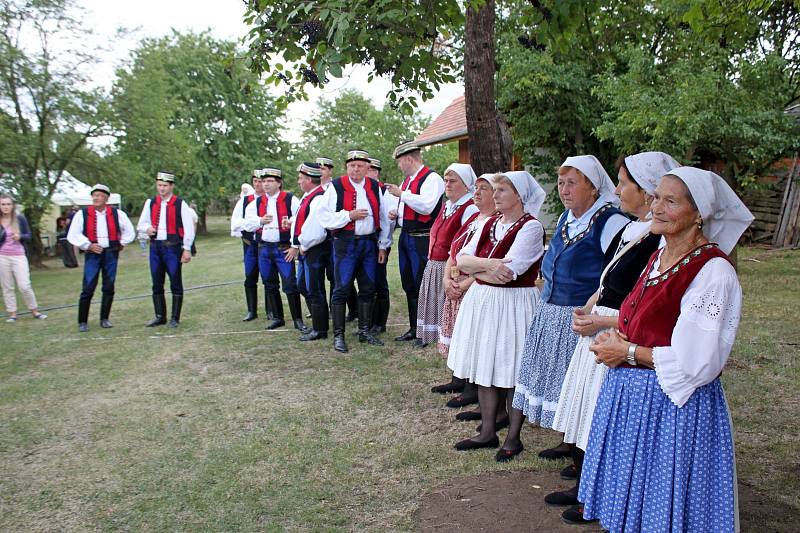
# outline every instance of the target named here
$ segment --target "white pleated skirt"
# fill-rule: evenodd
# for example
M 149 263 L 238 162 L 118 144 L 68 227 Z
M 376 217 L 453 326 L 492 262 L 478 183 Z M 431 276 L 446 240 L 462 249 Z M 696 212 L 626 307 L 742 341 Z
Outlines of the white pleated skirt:
M 526 334 L 532 320 L 539 297 L 539 289 L 534 287 L 504 288 L 474 283 L 464 295 L 455 322 L 448 355 L 448 366 L 455 376 L 479 385 L 506 388 L 514 387 Z

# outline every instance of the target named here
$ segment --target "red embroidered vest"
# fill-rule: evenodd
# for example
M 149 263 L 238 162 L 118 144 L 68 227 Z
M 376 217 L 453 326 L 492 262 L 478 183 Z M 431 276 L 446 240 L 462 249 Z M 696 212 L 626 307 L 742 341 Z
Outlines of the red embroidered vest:
M 275 198 L 276 203 L 277 223 L 279 230 L 279 242 L 286 244 L 290 243 L 290 230 L 283 230 L 281 225 L 283 218 L 291 216 L 291 201 L 294 196 L 290 193 L 282 190 Z M 265 194 L 257 198 L 257 213 L 260 218 L 267 214 L 267 210 L 269 197 Z
M 107 205 L 104 212 L 108 233 L 109 246 L 113 248 L 119 247 L 119 242 L 121 233 L 118 216 L 116 208 Z M 91 243 L 98 243 L 97 232 L 97 211 L 93 205 L 83 209 L 83 219 L 84 223 L 83 234 L 88 238 Z
M 430 214 L 426 215 L 421 214 L 413 210 L 408 204 L 404 204 L 403 217 L 403 229 L 410 231 L 414 231 L 424 229 L 430 229 L 434 221 L 438 215 L 443 203 L 441 198 L 439 202 Z M 425 166 L 413 177 L 407 177 L 400 189 L 403 191 L 407 190 L 414 194 L 419 194 L 424 182 L 433 171 Z
M 688 287 L 701 269 L 711 259 L 717 257 L 729 259 L 715 244 L 706 244 L 691 252 L 669 270 L 653 279 L 648 278 L 660 251 L 656 251 L 651 257 L 647 267 L 630 293 L 622 303 L 618 320 L 618 330 L 628 336 L 630 342 L 650 347 L 671 345 L 671 337 L 679 316 L 681 300 Z
M 494 233 L 494 228 L 503 215 L 496 215 L 489 218 L 484 225 L 477 245 L 476 256 L 484 258 L 504 258 L 513 244 L 518 233 L 527 222 L 536 219 L 526 212 L 521 218 L 514 223 L 500 241 L 493 243 L 491 237 Z M 534 287 L 539 273 L 541 258 L 525 272 L 510 282 L 502 285 L 492 284 L 477 279 L 477 283 L 504 288 Z
M 311 203 L 313 199 L 324 194 L 324 190 L 320 185 L 302 199 L 296 216 L 294 233 L 293 238 L 294 245 L 299 245 L 299 237 L 302 231 L 302 228 L 309 214 Z
M 344 210 L 349 211 L 356 209 L 357 201 L 357 192 L 350 180 L 349 176 L 345 175 L 331 182 L 335 189 L 337 194 L 337 212 Z M 374 225 L 376 233 L 380 231 L 380 187 L 378 182 L 371 178 L 364 178 L 364 185 L 368 202 L 372 211 Z M 341 231 L 350 232 L 355 232 L 355 222 L 351 221 L 341 229 L 334 231 L 335 234 Z
M 461 220 L 466 209 L 475 204 L 469 201 L 457 207 L 451 215 L 446 218 L 444 217 L 445 209 L 442 209 L 433 224 L 430 235 L 428 256 L 430 260 L 439 261 L 446 261 L 449 253 L 450 247 L 455 236 L 462 227 Z
M 167 203 L 166 208 L 166 228 L 168 241 L 177 242 L 182 240 L 184 235 L 184 230 L 181 211 L 182 203 L 182 199 L 173 195 Z M 151 225 L 157 230 L 159 225 L 162 199 L 159 195 L 151 199 Z M 157 231 L 150 239 L 155 240 L 157 236 Z

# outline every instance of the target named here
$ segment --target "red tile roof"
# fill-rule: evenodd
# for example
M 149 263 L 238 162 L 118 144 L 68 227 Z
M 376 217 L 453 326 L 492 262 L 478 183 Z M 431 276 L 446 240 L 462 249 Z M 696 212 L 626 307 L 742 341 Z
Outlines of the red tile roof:
M 422 146 L 444 143 L 467 137 L 467 129 L 465 105 L 465 99 L 463 95 L 456 98 L 420 135 L 416 137 L 415 141 Z

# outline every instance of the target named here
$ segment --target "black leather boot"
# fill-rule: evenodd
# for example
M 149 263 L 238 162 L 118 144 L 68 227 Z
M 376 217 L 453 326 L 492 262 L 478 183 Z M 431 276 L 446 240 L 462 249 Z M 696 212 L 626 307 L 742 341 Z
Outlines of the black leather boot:
M 112 328 L 113 326 L 109 319 L 114 296 L 113 294 L 103 294 L 101 303 L 100 318 L 100 322 L 101 328 Z
M 160 294 L 154 294 L 152 297 L 154 307 L 155 317 L 146 324 L 147 327 L 153 327 L 166 324 L 166 301 L 164 293 Z
M 375 336 L 380 333 L 385 333 L 387 324 L 390 306 L 390 301 L 388 297 L 382 296 L 377 296 L 373 310 L 373 325 L 371 330 Z
M 418 299 L 413 297 L 407 296 L 407 304 L 410 328 L 402 336 L 395 337 L 395 341 L 401 342 L 406 341 L 412 341 L 416 339 L 416 331 L 417 311 Z
M 294 328 L 304 334 L 310 331 L 304 323 L 302 315 L 302 309 L 300 295 L 299 293 L 286 295 L 288 302 Z
M 254 320 L 258 317 L 257 308 L 257 287 L 245 287 L 245 291 L 247 310 L 247 315 L 241 320 L 246 322 Z
M 350 290 L 347 300 L 347 304 L 348 312 L 346 318 L 346 322 L 350 322 L 355 321 L 358 317 L 358 294 L 356 290 L 354 284 Z
M 328 336 L 328 309 L 326 304 L 318 305 L 311 304 L 310 306 L 312 317 L 312 329 L 303 335 L 299 337 L 299 341 L 311 341 L 321 339 L 326 339 Z
M 349 351 L 345 340 L 345 304 L 336 304 L 332 306 L 331 310 L 333 322 L 334 346 L 335 351 L 342 353 L 345 353 Z
M 380 340 L 371 333 L 373 302 L 359 302 L 358 311 L 358 332 L 359 342 L 378 346 L 382 346 L 385 344 Z
M 183 295 L 172 294 L 172 313 L 170 321 L 168 326 L 172 328 L 177 328 L 179 324 L 180 320 L 183 299 Z
M 79 332 L 84 332 L 88 331 L 88 319 L 90 308 L 91 300 L 79 300 L 78 320 Z
M 284 313 L 281 299 L 279 291 L 273 293 L 269 293 L 265 295 L 265 299 L 267 302 L 267 307 L 272 316 L 266 328 L 268 330 L 273 330 L 285 326 Z

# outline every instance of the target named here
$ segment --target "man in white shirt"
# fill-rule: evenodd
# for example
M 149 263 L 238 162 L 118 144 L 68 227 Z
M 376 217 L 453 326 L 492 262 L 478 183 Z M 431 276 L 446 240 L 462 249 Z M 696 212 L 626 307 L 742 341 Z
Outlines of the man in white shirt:
M 306 299 L 312 317 L 312 329 L 307 333 L 299 337 L 299 341 L 310 341 L 327 338 L 329 314 L 325 290 L 326 270 L 332 259 L 332 246 L 330 237 L 326 229 L 320 224 L 317 213 L 325 191 L 321 184 L 322 171 L 318 163 L 302 163 L 298 168 L 298 185 L 304 193 L 292 224 L 292 246 L 299 250 L 297 276 L 298 289 Z
M 348 352 L 345 340 L 345 302 L 355 279 L 358 283 L 359 312 L 358 317 L 358 341 L 376 345 L 384 344 L 371 333 L 372 308 L 375 295 L 376 265 L 386 261 L 386 249 L 389 244 L 389 220 L 382 198 L 383 194 L 377 181 L 366 178 L 366 172 L 369 165 L 369 154 L 361 150 L 353 150 L 347 153 L 347 175 L 333 180 L 323 196 L 318 215 L 320 223 L 333 233 L 335 287 L 333 293 L 331 310 L 333 318 L 334 340 L 334 349 L 339 352 Z
M 320 165 L 322 171 L 321 182 L 321 186 L 326 190 L 331 183 L 334 166 L 333 159 L 325 157 L 318 157 L 315 162 Z M 326 270 L 326 276 L 329 286 L 329 305 L 332 297 L 333 291 L 335 285 L 333 269 L 333 261 L 331 260 Z M 352 316 L 354 317 L 357 312 L 357 296 L 353 299 L 352 293 L 348 300 L 348 305 L 349 309 L 348 318 Z
M 262 179 L 262 170 L 256 168 L 252 173 L 252 185 L 255 193 L 248 195 L 243 195 L 236 204 L 231 216 L 231 232 L 241 235 L 243 247 L 243 258 L 245 278 L 244 282 L 247 310 L 247 314 L 242 320 L 246 322 L 254 320 L 258 317 L 258 280 L 259 276 L 258 259 L 258 243 L 256 239 L 259 235 L 260 228 L 257 233 L 246 231 L 244 227 L 245 211 L 248 205 L 264 194 Z
M 77 212 L 74 216 L 67 235 L 67 239 L 71 245 L 76 246 L 86 252 L 82 289 L 79 299 L 78 322 L 79 332 L 88 332 L 88 319 L 91 302 L 102 271 L 102 297 L 100 315 L 100 327 L 105 328 L 112 328 L 109 318 L 115 290 L 115 282 L 119 253 L 124 246 L 132 242 L 137 235 L 126 213 L 107 204 L 111 191 L 106 185 L 98 184 L 91 189 L 92 205 Z
M 295 259 L 299 250 L 291 246 L 291 221 L 299 206 L 300 202 L 292 193 L 281 190 L 283 181 L 281 170 L 276 168 L 264 168 L 262 176 L 263 185 L 265 194 L 258 197 L 245 208 L 244 231 L 261 232 L 258 241 L 258 260 L 260 274 L 264 285 L 268 311 L 273 314 L 271 322 L 266 326 L 267 331 L 285 326 L 283 306 L 280 300 L 279 286 L 276 277 L 280 276 L 280 282 L 286 295 L 294 327 L 303 333 L 308 332 L 302 317 L 300 296 L 296 282 Z
M 416 339 L 417 315 L 419 293 L 428 253 L 430 230 L 442 206 L 442 196 L 444 192 L 444 183 L 441 176 L 424 165 L 420 148 L 414 141 L 405 141 L 395 148 L 394 156 L 402 173 L 406 176 L 402 185 L 387 184 L 386 191 L 395 197 L 397 205 L 389 214 L 391 220 L 395 220 L 401 229 L 399 244 L 399 263 L 402 286 L 406 295 L 409 320 L 409 330 L 394 340 L 399 341 L 412 341 Z
M 166 324 L 166 302 L 164 290 L 165 276 L 169 276 L 172 299 L 172 310 L 169 327 L 176 328 L 179 324 L 183 300 L 182 265 L 191 261 L 191 248 L 195 238 L 195 230 L 191 211 L 186 202 L 173 194 L 175 175 L 164 172 L 158 172 L 156 178 L 157 195 L 145 201 L 143 209 L 136 230 L 146 233 L 150 238 L 150 254 L 149 258 L 152 283 L 152 295 L 155 313 L 155 317 L 147 323 L 147 328 Z

